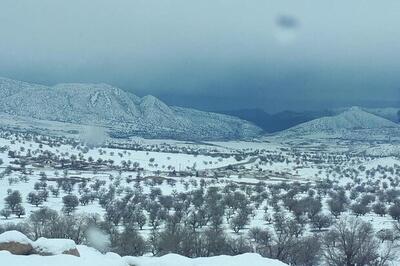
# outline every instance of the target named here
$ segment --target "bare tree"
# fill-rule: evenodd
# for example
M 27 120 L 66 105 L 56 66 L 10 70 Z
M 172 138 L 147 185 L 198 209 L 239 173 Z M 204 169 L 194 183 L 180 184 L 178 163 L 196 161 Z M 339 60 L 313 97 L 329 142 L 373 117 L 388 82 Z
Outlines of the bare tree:
M 380 256 L 378 252 L 379 243 L 374 236 L 374 232 L 371 224 L 361 221 L 363 220 L 352 218 L 343 218 L 342 220 L 338 221 L 330 231 L 325 234 L 323 243 L 324 255 L 327 265 L 337 266 L 374 265 L 380 261 Z

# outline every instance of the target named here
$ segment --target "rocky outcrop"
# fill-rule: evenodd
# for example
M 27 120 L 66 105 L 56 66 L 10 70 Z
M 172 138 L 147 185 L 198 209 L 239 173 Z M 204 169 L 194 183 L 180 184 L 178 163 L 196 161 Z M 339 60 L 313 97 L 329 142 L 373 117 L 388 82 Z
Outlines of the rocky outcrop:
M 53 239 L 39 238 L 38 240 L 33 243 L 33 253 L 36 254 L 44 256 L 49 256 L 63 254 L 71 255 L 79 257 L 80 256 L 79 252 L 76 247 L 76 245 L 74 241 L 69 239 Z
M 67 239 L 52 239 L 40 238 L 36 241 L 32 241 L 27 237 L 23 234 L 17 231 L 8 231 L 0 234 L 0 251 L 7 251 L 15 255 L 30 255 L 35 254 L 43 256 L 49 256 L 62 254 L 71 255 L 78 257 L 81 256 L 79 252 L 74 241 Z
M 31 244 L 24 244 L 16 242 L 10 241 L 12 242 L 4 243 L 0 243 L 0 250 L 5 250 L 15 255 L 30 255 L 33 249 Z
M 64 251 L 62 254 L 71 255 L 75 256 L 80 257 L 80 254 L 77 248 L 75 246 L 75 248 Z
M 46 251 L 41 250 L 43 249 L 37 248 L 39 249 L 34 248 L 32 251 L 32 254 L 35 254 L 43 256 L 50 256 L 62 254 L 68 255 L 72 255 L 78 257 L 80 257 L 80 254 L 77 248 L 70 249 L 60 252 L 62 253 L 57 253 Z
M 5 250 L 15 255 L 27 255 L 31 254 L 33 249 L 32 242 L 32 241 L 23 234 L 17 231 L 8 231 L 1 234 L 0 235 L 0 250 Z

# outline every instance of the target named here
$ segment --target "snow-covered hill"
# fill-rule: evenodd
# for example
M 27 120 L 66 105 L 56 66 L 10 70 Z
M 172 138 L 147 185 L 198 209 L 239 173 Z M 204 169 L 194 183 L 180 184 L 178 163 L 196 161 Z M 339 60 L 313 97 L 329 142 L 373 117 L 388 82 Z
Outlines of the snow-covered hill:
M 364 111 L 375 115 L 386 119 L 396 123 L 400 122 L 399 117 L 400 107 L 386 107 L 376 108 L 358 107 Z M 340 114 L 352 108 L 346 107 L 339 107 L 341 108 L 336 108 L 331 110 L 331 112 L 335 115 Z
M 371 113 L 376 115 L 387 119 L 392 121 L 396 123 L 399 123 L 400 121 L 400 115 L 399 117 L 400 112 L 400 108 L 388 107 L 386 108 L 364 108 L 364 110 Z
M 282 135 L 299 135 L 334 134 L 341 135 L 362 134 L 362 132 L 380 132 L 385 135 L 389 132 L 399 132 L 400 126 L 397 124 L 389 120 L 365 111 L 358 107 L 353 107 L 337 115 L 329 117 L 324 117 L 307 122 L 289 129 L 283 132 Z
M 230 139 L 253 137 L 261 133 L 261 129 L 246 121 L 230 116 L 213 113 L 203 112 L 191 109 L 169 106 L 153 96 L 138 97 L 132 94 L 106 84 L 60 84 L 50 87 L 12 80 L 0 77 L 0 111 L 7 114 L 44 120 L 66 122 L 80 124 L 102 126 L 109 128 L 111 134 L 118 136 L 124 136 L 137 135 L 147 137 L 207 140 Z

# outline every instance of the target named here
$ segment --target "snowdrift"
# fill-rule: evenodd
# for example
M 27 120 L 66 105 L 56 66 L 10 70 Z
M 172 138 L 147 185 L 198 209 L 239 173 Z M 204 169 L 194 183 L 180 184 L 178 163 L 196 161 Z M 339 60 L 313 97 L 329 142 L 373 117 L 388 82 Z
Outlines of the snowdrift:
M 114 253 L 102 254 L 92 248 L 82 245 L 77 247 L 81 256 L 79 257 L 68 255 L 59 255 L 49 256 L 31 255 L 27 256 L 19 255 L 13 255 L 6 251 L 0 251 L 0 259 L 1 265 L 10 266 L 60 266 L 177 266 L 175 265 L 184 266 L 242 266 L 251 264 L 251 266 L 288 266 L 280 261 L 264 258 L 257 254 L 251 254 L 249 253 L 236 256 L 220 256 L 205 258 L 198 258 L 192 259 L 174 254 L 170 254 L 160 257 L 121 257 Z

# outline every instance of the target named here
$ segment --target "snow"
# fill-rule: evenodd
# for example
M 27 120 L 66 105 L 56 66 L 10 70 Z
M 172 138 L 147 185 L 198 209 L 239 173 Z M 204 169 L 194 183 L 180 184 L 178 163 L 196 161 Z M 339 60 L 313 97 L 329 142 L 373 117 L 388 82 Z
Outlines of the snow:
M 13 230 L 11 231 L 7 231 L 1 234 L 0 235 L 0 243 L 4 243 L 15 242 L 23 244 L 32 244 L 32 241 L 27 237 L 25 235 L 18 231 Z
M 76 248 L 76 245 L 74 241 L 69 239 L 56 239 L 38 238 L 33 244 L 34 249 L 43 253 L 56 254 L 61 254 L 65 251 L 71 250 Z
M 0 251 L 0 260 L 2 265 L 25 266 L 44 266 L 48 265 L 67 266 L 75 265 L 84 266 L 133 266 L 174 266 L 178 265 L 183 266 L 244 266 L 250 263 L 253 266 L 283 266 L 288 265 L 279 261 L 261 257 L 259 254 L 244 254 L 236 256 L 220 256 L 205 258 L 197 258 L 193 259 L 174 254 L 170 254 L 160 257 L 121 257 L 114 253 L 102 254 L 95 250 L 86 246 L 81 245 L 77 247 L 82 257 L 77 257 L 69 255 L 39 256 L 39 255 L 22 256 L 14 255 L 6 251 Z
M 385 128 L 389 128 L 400 129 L 399 125 L 391 121 L 386 119 L 367 112 L 358 107 L 353 107 L 335 116 L 329 117 L 324 117 L 320 118 L 298 125 L 283 132 L 283 134 L 298 133 L 312 133 L 316 134 L 325 132 L 336 133 L 340 133 L 345 130 L 366 129 L 377 129 L 381 130 Z
M 288 265 L 279 261 L 265 258 L 258 254 L 246 253 L 248 254 L 244 254 L 235 256 L 228 256 L 224 255 L 206 258 L 196 258 L 192 259 L 184 257 L 179 255 L 173 254 L 169 254 L 162 257 L 141 257 L 137 258 L 131 257 L 125 257 L 125 259 L 128 263 L 140 266 L 168 266 L 172 265 L 203 266 L 239 266 L 248 265 L 250 262 L 252 266 L 281 266 Z
M 389 180 L 398 176 L 386 169 L 382 170 L 380 166 L 396 169 L 400 162 L 399 156 L 392 153 L 400 147 L 396 142 L 381 143 L 379 142 L 351 143 L 344 140 L 314 139 L 307 141 L 300 139 L 280 139 L 272 137 L 263 141 L 193 142 L 159 139 L 148 140 L 140 138 L 125 140 L 118 140 L 120 144 L 126 144 L 128 148 L 91 148 L 83 153 L 81 149 L 68 144 L 50 146 L 45 143 L 40 144 L 30 139 L 19 139 L 12 135 L 0 139 L 0 147 L 9 146 L 0 156 L 4 163 L 0 168 L 8 167 L 14 159 L 9 157 L 7 151 L 15 151 L 22 156 L 26 155 L 28 149 L 35 152 L 35 157 L 46 151 L 50 151 L 61 158 L 68 158 L 72 155 L 81 156 L 87 160 L 89 156 L 95 159 L 112 160 L 116 166 L 125 161 L 139 162 L 141 168 L 140 177 L 160 176 L 177 181 L 174 186 L 164 183 L 155 185 L 165 195 L 195 189 L 191 182 L 203 180 L 214 186 L 223 186 L 231 182 L 253 184 L 263 181 L 267 185 L 287 181 L 311 182 L 319 179 L 330 178 L 342 186 L 349 184 L 355 185 L 353 178 L 358 178 L 365 182 L 383 181 L 383 176 Z M 128 257 L 122 259 L 116 254 L 109 253 L 102 255 L 102 265 L 128 265 L 125 263 L 135 261 L 136 265 L 175 265 L 179 263 L 185 265 L 209 265 L 219 260 L 227 261 L 227 265 L 234 265 L 240 258 L 226 256 L 211 258 L 190 259 L 173 254 L 158 258 L 142 257 L 138 258 Z M 4 206 L 4 199 L 7 194 L 7 189 L 20 190 L 22 197 L 22 202 L 27 214 L 18 219 L 14 214 L 8 219 L 0 217 L 0 224 L 4 223 L 25 221 L 31 212 L 40 208 L 27 203 L 26 196 L 33 188 L 34 183 L 39 181 L 39 172 L 45 172 L 47 176 L 54 178 L 56 169 L 49 165 L 40 166 L 28 164 L 27 168 L 33 171 L 28 182 L 20 181 L 9 185 L 7 177 L 0 180 L 0 205 Z M 95 172 L 91 170 L 69 170 L 68 176 L 77 176 L 88 179 L 89 183 L 98 180 L 106 181 L 106 187 L 117 180 L 121 181 L 121 187 L 133 186 L 125 180 L 129 177 L 133 178 L 140 173 L 136 170 L 119 172 L 115 169 L 105 168 Z M 393 219 L 388 215 L 381 217 L 371 212 L 359 218 L 372 223 L 376 231 L 393 227 Z M 246 233 L 251 227 L 272 227 L 264 221 L 264 203 L 255 212 L 249 224 L 242 232 Z M 89 245 L 105 251 L 110 240 L 99 232 L 91 232 Z M 88 205 L 77 207 L 77 213 L 96 213 L 102 216 L 105 212 L 96 201 Z M 58 198 L 51 195 L 43 205 L 59 211 L 62 207 L 61 198 L 66 194 L 62 191 Z M 224 173 L 217 178 L 199 177 L 194 176 L 195 170 L 203 170 L 207 172 Z M 190 170 L 192 176 L 170 176 L 172 170 Z M 146 238 L 151 230 L 146 225 L 141 233 Z M 14 170 L 8 177 L 17 178 L 23 174 Z M 329 214 L 325 196 L 323 202 L 323 213 Z M 57 249 L 55 244 L 47 244 L 52 248 L 56 248 L 56 253 L 65 248 L 60 244 Z M 151 187 L 142 182 L 144 193 L 149 193 Z M 233 235 L 228 223 L 223 222 L 226 232 Z M 229 165 L 234 166 L 235 170 L 222 169 Z M 129 148 L 129 144 L 139 144 L 138 148 Z M 94 251 L 87 251 L 86 258 L 92 256 Z M 367 156 L 374 150 L 379 156 Z M 366 170 L 377 172 L 373 177 Z M 349 209 L 345 214 L 355 216 Z M 241 155 L 239 161 L 236 160 L 235 154 Z M 255 254 L 249 254 L 255 262 Z M 109 260 L 109 264 L 103 264 L 103 260 Z M 183 183 L 191 184 L 186 189 Z M 392 154 L 384 157 L 388 150 Z M 78 265 L 91 265 L 83 262 Z M 169 264 L 171 260 L 178 263 Z M 48 183 L 54 186 L 53 180 Z M 77 194 L 77 186 L 73 194 Z M 113 180 L 109 179 L 112 174 Z M 66 260 L 77 260 L 72 258 Z
M 2 265 L 23 266 L 55 266 L 53 265 L 61 266 L 70 266 L 74 265 L 79 266 L 130 266 L 125 262 L 121 259 L 117 259 L 113 256 L 99 255 L 98 254 L 84 257 L 77 257 L 69 255 L 42 256 L 38 255 L 22 256 L 13 255 L 6 251 L 0 251 L 0 260 Z
M 365 111 L 369 112 L 374 114 L 385 118 L 390 120 L 394 122 L 399 122 L 399 117 L 398 113 L 400 110 L 400 108 L 391 107 L 388 107 L 384 108 L 364 108 Z
M 395 156 L 400 157 L 400 147 L 399 145 L 391 144 L 383 144 L 376 146 L 367 148 L 365 151 L 366 155 L 377 156 Z
M 368 170 L 372 169 L 373 168 L 377 168 L 378 166 L 387 167 L 394 167 L 395 165 L 399 165 L 400 167 L 400 160 L 393 157 L 384 157 L 386 158 L 382 158 L 374 159 L 363 164 L 366 168 Z
M 53 121 L 72 123 L 80 125 L 87 125 L 104 127 L 114 136 L 145 136 L 151 138 L 168 138 L 198 140 L 212 140 L 246 138 L 258 136 L 263 131 L 249 122 L 230 116 L 200 111 L 192 109 L 169 106 L 153 96 L 146 96 L 141 99 L 133 94 L 106 84 L 61 84 L 51 87 L 19 82 L 0 78 L 0 112 L 12 115 L 41 120 L 43 124 Z M 34 129 L 39 130 L 43 129 L 39 125 Z M 24 128 L 23 123 L 18 126 Z M 28 121 L 29 126 L 33 125 Z

